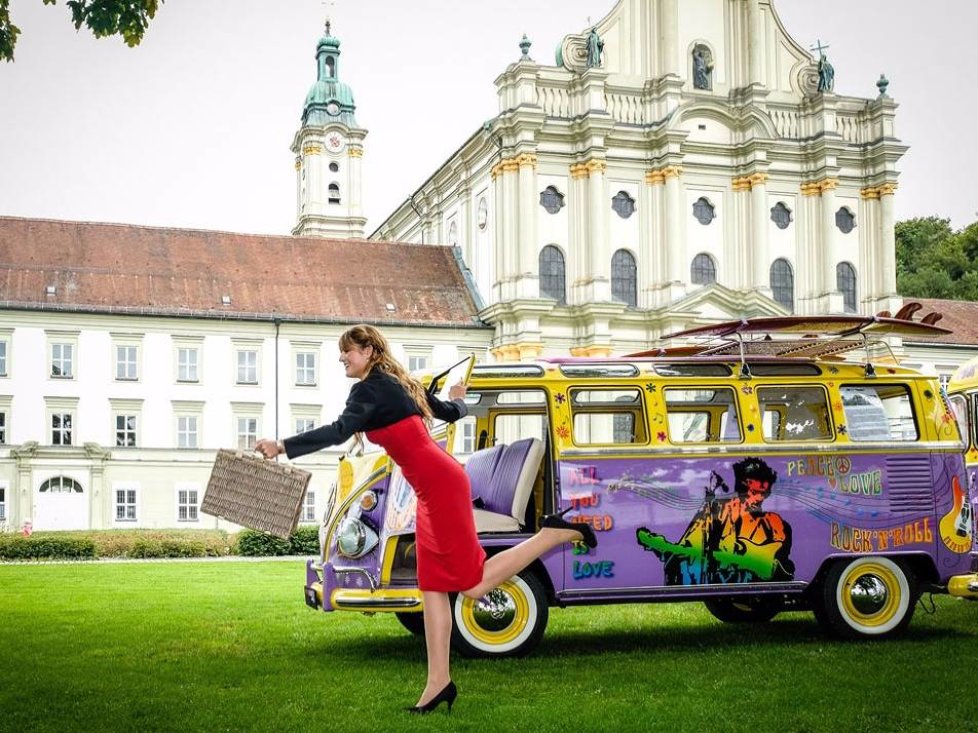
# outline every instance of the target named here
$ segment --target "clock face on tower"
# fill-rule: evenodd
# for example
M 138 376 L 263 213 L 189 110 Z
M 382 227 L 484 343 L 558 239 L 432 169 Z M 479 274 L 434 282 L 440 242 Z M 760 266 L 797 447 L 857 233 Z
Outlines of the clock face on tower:
M 338 153 L 345 147 L 345 141 L 344 136 L 337 132 L 331 132 L 326 135 L 325 144 L 327 150 L 333 153 Z
M 339 105 L 336 101 L 330 101 L 326 106 L 326 112 L 332 116 L 336 116 L 339 115 L 341 109 Z

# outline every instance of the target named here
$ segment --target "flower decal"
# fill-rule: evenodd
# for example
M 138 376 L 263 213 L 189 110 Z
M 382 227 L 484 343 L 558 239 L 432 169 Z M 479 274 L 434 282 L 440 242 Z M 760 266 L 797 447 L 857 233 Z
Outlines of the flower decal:
M 657 440 L 660 442 L 664 442 L 667 440 L 667 436 L 665 432 L 660 430 L 657 434 Z
M 562 439 L 568 439 L 570 435 L 569 429 L 566 425 L 562 425 L 558 426 L 556 430 L 558 436 Z
M 755 389 L 751 386 L 747 385 L 741 387 L 742 394 L 749 395 L 753 394 L 754 390 Z
M 565 403 L 566 399 L 565 395 L 562 393 L 557 393 L 555 396 L 555 400 L 557 404 L 562 405 Z
M 838 367 L 833 366 L 829 366 L 831 367 L 828 367 L 828 371 L 833 374 L 837 374 L 840 372 L 839 371 Z
M 657 390 L 657 386 L 651 383 L 647 383 L 645 386 L 645 390 L 650 393 L 655 393 Z
M 838 433 L 842 435 L 846 435 L 847 433 L 847 426 L 843 424 L 840 424 L 837 429 Z
M 843 406 L 841 402 L 837 401 L 833 402 L 832 406 L 834 411 L 838 412 L 842 412 L 843 408 Z
M 751 423 L 746 426 L 747 431 L 751 433 L 755 432 L 755 425 Z

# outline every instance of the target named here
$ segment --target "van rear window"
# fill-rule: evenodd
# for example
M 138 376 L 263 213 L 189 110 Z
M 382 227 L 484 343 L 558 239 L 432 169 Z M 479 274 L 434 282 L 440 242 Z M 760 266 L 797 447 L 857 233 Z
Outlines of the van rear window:
M 846 428 L 850 441 L 915 441 L 919 438 L 909 392 L 905 385 L 860 384 L 860 385 L 840 385 L 840 394 L 846 421 Z

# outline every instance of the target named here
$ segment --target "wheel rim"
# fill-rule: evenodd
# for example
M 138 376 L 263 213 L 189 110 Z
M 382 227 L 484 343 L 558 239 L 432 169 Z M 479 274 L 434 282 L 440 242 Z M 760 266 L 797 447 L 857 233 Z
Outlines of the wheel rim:
M 517 647 L 532 633 L 536 607 L 530 589 L 522 579 L 516 577 L 505 582 L 482 598 L 476 600 L 459 595 L 457 603 L 457 614 L 459 631 L 471 645 L 486 651 L 505 652 Z
M 838 607 L 845 620 L 853 628 L 866 634 L 881 634 L 891 630 L 900 623 L 908 608 L 910 592 L 908 582 L 904 573 L 896 564 L 884 557 L 853 562 L 840 578 L 837 593 Z

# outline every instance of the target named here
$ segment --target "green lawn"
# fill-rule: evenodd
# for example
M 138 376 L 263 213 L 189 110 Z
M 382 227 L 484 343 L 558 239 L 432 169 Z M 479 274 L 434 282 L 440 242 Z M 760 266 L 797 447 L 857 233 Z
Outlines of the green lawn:
M 697 604 L 552 609 L 549 631 L 531 658 L 513 660 L 453 660 L 460 695 L 452 715 L 410 716 L 401 709 L 415 700 L 424 680 L 422 641 L 406 633 L 393 617 L 314 613 L 302 603 L 302 564 L 279 562 L 0 565 L 0 731 L 370 731 L 431 730 L 512 731 L 720 731 L 725 732 L 858 731 L 978 731 L 978 604 L 938 597 L 936 615 L 918 612 L 906 636 L 896 641 L 845 643 L 825 638 L 809 614 L 790 613 L 760 627 L 723 626 Z

